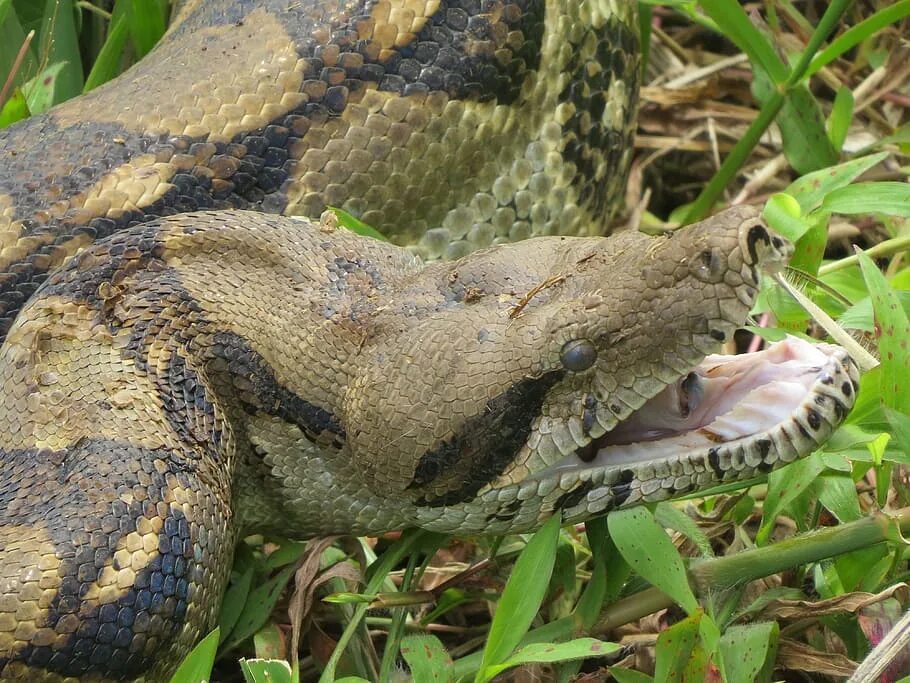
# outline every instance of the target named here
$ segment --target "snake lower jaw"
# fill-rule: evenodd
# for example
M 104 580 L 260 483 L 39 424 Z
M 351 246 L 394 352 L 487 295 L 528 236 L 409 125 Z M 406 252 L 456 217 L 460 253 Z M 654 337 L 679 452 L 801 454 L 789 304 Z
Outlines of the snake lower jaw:
M 811 452 L 824 442 L 844 419 L 854 403 L 860 372 L 842 348 L 826 344 L 812 344 L 795 337 L 788 337 L 762 351 L 735 356 L 711 355 L 685 376 L 646 403 L 630 417 L 577 452 L 533 476 L 539 480 L 577 475 L 587 479 L 603 477 L 603 473 L 619 471 L 631 490 L 619 505 L 661 500 L 717 484 L 750 478 L 791 462 Z

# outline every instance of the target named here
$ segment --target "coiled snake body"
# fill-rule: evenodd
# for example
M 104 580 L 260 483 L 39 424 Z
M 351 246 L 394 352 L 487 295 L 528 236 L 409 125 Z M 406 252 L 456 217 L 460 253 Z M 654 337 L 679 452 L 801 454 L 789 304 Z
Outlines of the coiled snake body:
M 748 209 L 739 208 L 669 237 L 561 237 L 599 234 L 626 174 L 639 66 L 631 3 L 518 0 L 368 0 L 224 2 L 189 2 L 163 44 L 122 79 L 0 134 L 0 303 L 5 341 L 0 353 L 0 680 L 161 680 L 215 620 L 237 536 L 261 530 L 291 534 L 368 533 L 415 525 L 445 531 L 502 533 L 529 529 L 556 512 L 568 521 L 753 475 L 804 454 L 826 438 L 852 405 L 857 370 L 838 348 L 787 340 L 748 360 L 708 355 L 743 322 L 756 292 L 759 270 L 785 259 L 790 249 Z M 333 225 L 281 218 L 267 213 L 321 214 L 327 205 L 344 207 L 408 248 L 356 236 Z M 494 246 L 536 234 L 542 239 Z

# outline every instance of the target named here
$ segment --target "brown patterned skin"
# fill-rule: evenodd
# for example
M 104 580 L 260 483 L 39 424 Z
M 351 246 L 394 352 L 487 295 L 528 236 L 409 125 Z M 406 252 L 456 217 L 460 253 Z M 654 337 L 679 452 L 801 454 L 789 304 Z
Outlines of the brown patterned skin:
M 149 218 L 200 209 L 242 208 L 318 217 L 327 205 L 342 207 L 425 258 L 454 258 L 490 244 L 549 234 L 600 235 L 623 186 L 629 164 L 638 79 L 637 35 L 633 27 L 635 2 L 531 0 L 197 0 L 186 4 L 176 25 L 149 56 L 117 81 L 0 133 L 0 335 L 5 333 L 19 308 L 51 270 L 90 241 Z
M 812 403 L 807 429 L 804 416 L 754 445 L 739 443 L 666 461 L 586 466 L 585 450 L 630 413 L 688 371 L 743 322 L 755 296 L 759 267 L 781 262 L 789 246 L 768 232 L 752 209 L 737 209 L 663 239 L 628 232 L 609 238 L 549 237 L 483 250 L 454 262 L 423 264 L 407 250 L 322 224 L 246 212 L 191 213 L 138 225 L 88 248 L 51 276 L 18 316 L 0 352 L 0 459 L 0 680 L 163 679 L 196 640 L 214 625 L 236 537 L 277 530 L 286 535 L 375 532 L 415 525 L 442 531 L 501 533 L 531 529 L 556 512 L 572 522 L 622 506 L 705 488 L 721 480 L 748 477 L 812 450 L 842 418 L 850 402 L 831 393 L 827 411 Z M 839 359 L 827 381 L 852 383 L 847 361 Z M 565 353 L 577 339 L 593 345 L 594 355 Z M 566 457 L 576 465 L 553 472 L 547 469 Z
M 748 209 L 737 209 L 673 236 L 558 237 L 598 234 L 626 174 L 637 81 L 633 2 L 547 0 L 194 0 L 159 48 L 124 79 L 0 134 L 0 459 L 0 680 L 164 680 L 197 639 L 214 626 L 237 537 L 269 530 L 302 537 L 330 533 L 368 533 L 414 526 L 443 531 L 502 533 L 532 529 L 555 513 L 569 521 L 750 476 L 809 452 L 832 431 L 852 402 L 853 368 L 836 350 L 800 409 L 776 431 L 657 461 L 601 463 L 592 457 L 610 431 L 663 389 L 675 383 L 742 324 L 756 292 L 759 267 L 784 260 L 789 248 Z M 185 213 L 200 208 L 319 214 L 326 204 L 342 205 L 408 248 L 354 236 L 329 225 L 240 211 Z M 499 246 L 531 234 L 550 237 Z

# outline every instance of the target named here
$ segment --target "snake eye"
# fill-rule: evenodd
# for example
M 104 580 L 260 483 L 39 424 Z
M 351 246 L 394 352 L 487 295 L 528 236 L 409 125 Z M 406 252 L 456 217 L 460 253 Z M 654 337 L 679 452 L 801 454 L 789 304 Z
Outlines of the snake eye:
M 597 351 L 593 343 L 586 339 L 576 339 L 566 342 L 563 346 L 561 352 L 561 362 L 566 369 L 574 372 L 578 372 L 586 370 L 594 364 L 597 358 Z

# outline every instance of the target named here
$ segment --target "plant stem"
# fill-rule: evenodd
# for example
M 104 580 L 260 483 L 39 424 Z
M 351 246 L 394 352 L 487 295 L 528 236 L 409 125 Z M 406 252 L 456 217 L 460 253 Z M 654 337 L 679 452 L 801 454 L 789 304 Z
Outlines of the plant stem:
M 910 235 L 905 235 L 883 241 L 865 250 L 864 253 L 872 258 L 889 255 L 910 249 Z M 824 265 L 820 267 L 818 273 L 820 277 L 858 264 L 859 256 L 855 254 Z

